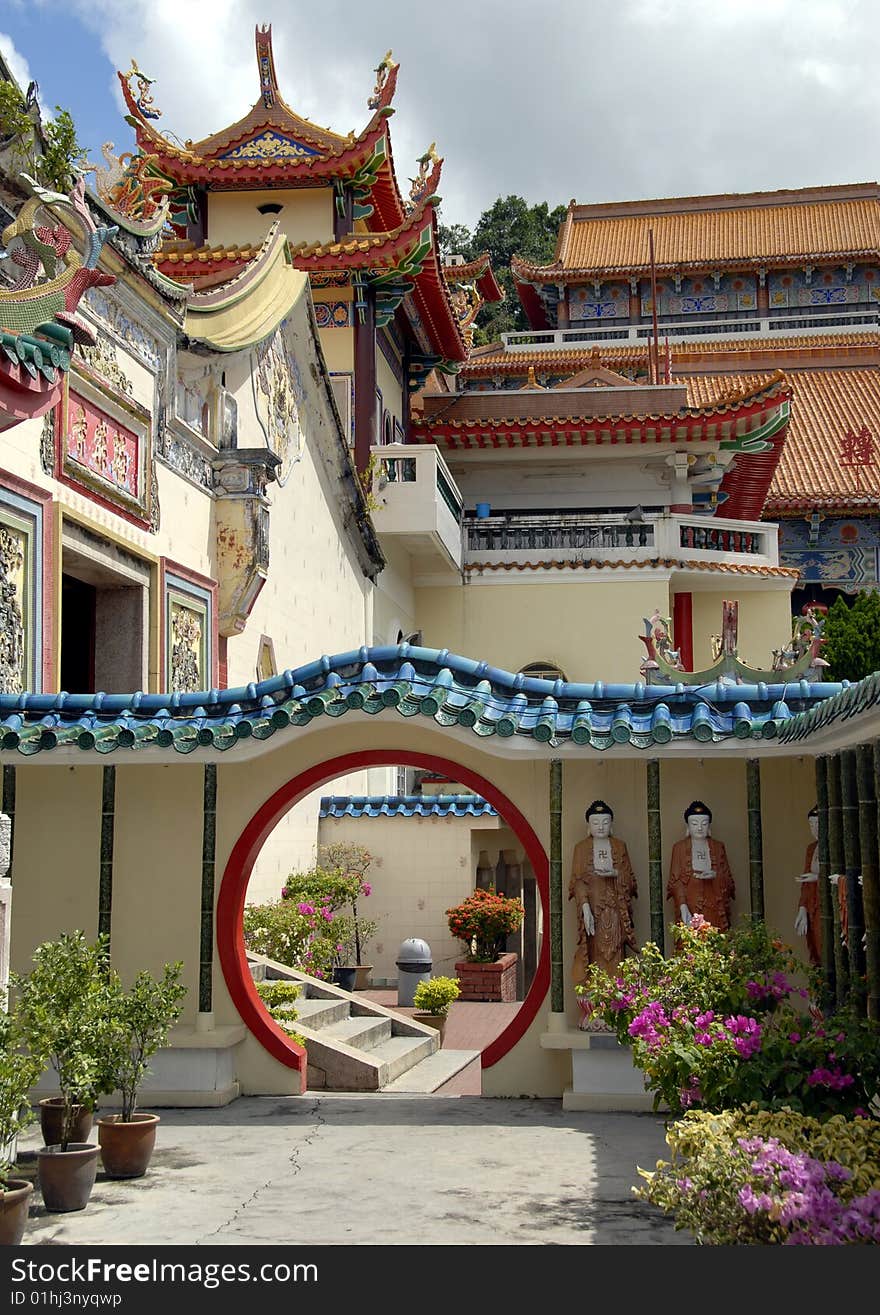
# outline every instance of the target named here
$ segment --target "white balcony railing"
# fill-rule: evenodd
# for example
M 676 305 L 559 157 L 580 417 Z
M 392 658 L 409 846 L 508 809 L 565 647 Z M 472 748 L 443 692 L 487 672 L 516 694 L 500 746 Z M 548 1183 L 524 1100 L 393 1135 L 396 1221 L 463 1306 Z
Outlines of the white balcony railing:
M 372 452 L 375 462 L 374 495 L 380 505 L 374 516 L 375 528 L 380 537 L 396 536 L 419 563 L 418 574 L 441 574 L 460 571 L 462 563 L 462 528 L 463 504 L 460 492 L 441 454 L 437 448 L 392 444 L 373 447 Z
M 816 310 L 805 310 L 757 318 L 750 316 L 714 321 L 695 319 L 673 323 L 660 323 L 658 331 L 660 339 L 679 340 L 683 338 L 727 340 L 770 338 L 777 334 L 794 337 L 814 334 L 818 331 L 836 333 L 852 332 L 863 328 L 880 328 L 880 308 L 858 311 L 834 311 L 827 313 Z M 651 324 L 620 324 L 609 320 L 601 324 L 592 323 L 566 329 L 513 332 L 501 334 L 508 352 L 526 352 L 535 350 L 569 349 L 583 343 L 594 345 L 646 344 L 653 332 Z
M 690 561 L 778 566 L 778 538 L 776 525 L 758 522 L 716 519 L 697 515 L 650 514 L 637 521 L 622 515 L 593 516 L 574 513 L 546 513 L 532 515 L 500 514 L 481 519 L 468 514 L 464 521 L 465 561 L 471 563 L 523 563 L 546 559 L 569 561 L 647 561 L 655 558 L 684 564 Z

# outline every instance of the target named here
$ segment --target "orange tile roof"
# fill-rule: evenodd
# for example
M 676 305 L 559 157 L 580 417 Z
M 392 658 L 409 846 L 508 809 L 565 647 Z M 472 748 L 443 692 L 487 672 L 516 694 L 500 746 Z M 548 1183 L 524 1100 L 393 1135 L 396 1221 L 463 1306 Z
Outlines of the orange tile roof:
M 840 465 L 839 441 L 848 430 L 860 430 L 864 424 L 880 442 L 880 365 L 862 368 L 786 370 L 786 378 L 793 391 L 792 415 L 781 458 L 770 488 L 765 514 L 770 517 L 788 512 L 822 509 L 846 512 L 880 508 L 880 467 L 861 471 Z M 752 390 L 768 379 L 763 373 L 715 376 L 690 376 L 677 382 L 686 382 L 691 406 L 715 406 L 732 384 Z
M 573 272 L 595 275 L 648 269 L 648 229 L 653 229 L 657 268 L 747 266 L 806 258 L 826 262 L 833 257 L 855 257 L 880 254 L 880 190 L 875 182 L 836 189 L 805 189 L 801 192 L 774 193 L 579 207 L 573 203 L 562 226 L 553 263 L 543 267 L 514 259 L 515 271 L 527 278 L 545 272 L 570 277 Z
M 764 577 L 798 578 L 801 572 L 796 568 L 779 567 L 753 564 L 736 564 L 723 561 L 713 562 L 691 559 L 654 558 L 635 561 L 595 559 L 561 560 L 555 559 L 526 562 L 505 561 L 501 562 L 468 562 L 463 569 L 468 572 L 499 571 L 516 571 L 554 569 L 570 570 L 591 569 L 687 569 L 735 574 L 754 575 Z
M 648 362 L 647 344 L 631 344 L 620 342 L 594 348 L 588 345 L 563 349 L 537 347 L 527 351 L 507 351 L 498 343 L 473 351 L 461 372 L 462 378 L 487 376 L 493 373 L 526 376 L 529 365 L 551 374 L 580 371 L 595 359 L 594 350 L 604 368 L 612 368 L 616 365 L 637 365 Z M 757 339 L 708 339 L 695 342 L 691 339 L 673 339 L 669 344 L 674 360 L 682 358 L 696 363 L 701 357 L 739 352 L 798 353 L 814 353 L 817 348 L 839 350 L 856 347 L 880 349 L 880 332 L 873 329 L 850 333 L 817 333 L 798 337 L 780 335 Z

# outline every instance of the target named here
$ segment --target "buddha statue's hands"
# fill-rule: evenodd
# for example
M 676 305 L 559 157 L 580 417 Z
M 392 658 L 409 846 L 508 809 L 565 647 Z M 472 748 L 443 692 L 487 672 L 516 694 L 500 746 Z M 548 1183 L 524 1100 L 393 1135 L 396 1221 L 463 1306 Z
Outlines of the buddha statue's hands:
M 680 911 L 682 923 L 686 926 L 689 926 L 692 920 L 691 912 L 686 904 L 682 904 L 680 907 Z
M 595 933 L 595 921 L 591 907 L 588 902 L 584 902 L 582 906 L 582 914 L 584 927 L 587 935 L 592 937 Z
M 794 931 L 797 936 L 806 937 L 808 929 L 808 916 L 806 908 L 802 906 L 798 908 L 794 924 Z

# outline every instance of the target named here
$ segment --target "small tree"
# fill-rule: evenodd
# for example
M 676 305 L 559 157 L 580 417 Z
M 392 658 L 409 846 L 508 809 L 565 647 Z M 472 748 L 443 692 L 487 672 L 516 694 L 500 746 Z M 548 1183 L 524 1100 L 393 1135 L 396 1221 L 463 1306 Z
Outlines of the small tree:
M 187 989 L 179 980 L 183 965 L 178 963 L 165 965 L 163 976 L 157 981 L 145 970 L 137 975 L 130 990 L 126 992 L 117 973 L 112 972 L 109 984 L 110 1002 L 108 1058 L 108 1080 L 120 1091 L 122 1098 L 121 1122 L 131 1122 L 136 1108 L 138 1093 L 148 1069 L 147 1062 L 158 1049 L 167 1044 L 169 1027 L 179 1018 Z
M 825 641 L 823 655 L 830 664 L 829 675 L 831 679 L 857 681 L 880 669 L 880 591 L 872 590 L 859 593 L 851 605 L 840 596 L 829 610 L 823 633 Z
M 21 1049 L 22 1039 L 16 1023 L 9 1015 L 0 1012 L 0 1192 L 2 1192 L 13 1168 L 13 1158 L 9 1158 L 14 1139 L 33 1122 L 33 1112 L 27 1100 L 29 1090 L 37 1080 L 43 1067 L 41 1059 Z
M 40 1061 L 40 1067 L 48 1060 L 55 1072 L 62 1099 L 63 1111 L 61 1149 L 67 1150 L 79 1106 L 94 1107 L 98 1095 L 114 1090 L 114 1082 L 108 1066 L 114 998 L 110 983 L 108 937 L 102 936 L 93 944 L 88 943 L 83 933 L 79 931 L 40 945 L 33 954 L 33 970 L 25 976 L 13 975 L 10 981 L 18 994 L 16 1017 L 29 1052 Z
M 365 942 L 376 930 L 375 922 L 368 926 L 364 920 L 359 920 L 357 902 L 360 897 L 369 897 L 373 888 L 364 876 L 374 858 L 364 846 L 351 843 L 338 842 L 319 848 L 319 859 L 323 868 L 335 872 L 344 883 L 349 893 L 347 902 L 350 904 L 354 945 L 355 965 L 361 966 L 361 957 Z

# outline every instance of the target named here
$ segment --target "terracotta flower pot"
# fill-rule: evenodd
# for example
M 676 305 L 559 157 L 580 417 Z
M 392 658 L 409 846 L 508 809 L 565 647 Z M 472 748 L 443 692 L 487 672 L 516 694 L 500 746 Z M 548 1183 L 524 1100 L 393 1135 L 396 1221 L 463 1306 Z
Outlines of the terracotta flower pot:
M 110 1178 L 132 1178 L 144 1175 L 153 1153 L 159 1116 L 154 1114 L 135 1112 L 131 1121 L 123 1122 L 118 1114 L 102 1116 L 97 1121 L 99 1142 L 104 1169 Z
M 46 1210 L 50 1212 L 66 1212 L 80 1210 L 86 1206 L 96 1178 L 98 1157 L 100 1149 L 97 1144 L 75 1143 L 71 1141 L 67 1151 L 62 1151 L 59 1145 L 44 1147 L 38 1151 L 38 1179 Z
M 0 1245 L 18 1246 L 21 1241 L 28 1218 L 30 1200 L 33 1190 L 33 1185 L 25 1180 L 11 1178 L 6 1181 L 5 1189 L 0 1187 Z
M 441 1048 L 444 1042 L 447 1019 L 447 1015 L 440 1015 L 419 1011 L 415 1011 L 412 1016 L 414 1021 L 433 1028 L 439 1031 Z
M 61 1144 L 63 1129 L 63 1101 L 61 1097 L 50 1097 L 39 1100 L 41 1130 L 45 1146 L 54 1146 Z M 80 1105 L 75 1107 L 75 1118 L 70 1138 L 70 1142 L 87 1143 L 91 1133 L 93 1124 L 93 1110 L 89 1107 Z

